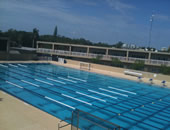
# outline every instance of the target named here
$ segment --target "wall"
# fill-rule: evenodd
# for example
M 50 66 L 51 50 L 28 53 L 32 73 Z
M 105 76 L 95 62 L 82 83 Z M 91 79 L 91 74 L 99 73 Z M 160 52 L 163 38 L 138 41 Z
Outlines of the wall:
M 0 60 L 20 60 L 18 61 L 25 60 L 37 60 L 38 59 L 36 54 L 14 54 L 0 53 Z

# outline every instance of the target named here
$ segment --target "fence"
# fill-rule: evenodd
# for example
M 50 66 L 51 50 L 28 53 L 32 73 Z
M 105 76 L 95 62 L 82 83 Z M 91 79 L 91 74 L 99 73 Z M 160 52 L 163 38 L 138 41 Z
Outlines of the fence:
M 87 130 L 120 130 L 121 128 L 121 127 L 115 124 L 100 118 L 93 115 L 89 113 L 88 113 L 77 109 L 73 111 L 72 114 L 71 129 L 72 130 L 80 130 L 78 129 Z
M 66 129 L 66 126 L 68 130 L 70 127 L 68 127 L 72 124 L 66 122 L 66 120 L 61 120 L 60 122 L 59 120 L 58 126 L 58 130 L 62 130 L 62 128 Z
M 131 62 L 140 61 L 144 61 L 144 63 L 152 64 L 157 65 L 165 65 L 170 66 L 170 61 L 159 60 L 147 59 L 140 58 L 128 57 L 128 58 L 123 56 L 119 56 L 107 55 L 100 55 L 101 56 L 103 60 L 111 60 L 111 58 L 116 58 L 120 60 L 121 61 Z M 44 53 L 52 54 L 52 53 L 60 55 L 75 56 L 79 56 L 92 58 L 96 58 L 98 55 L 98 54 L 89 53 L 79 52 L 75 52 L 71 51 L 70 53 L 70 51 L 58 50 L 47 49 L 41 48 L 37 48 L 37 52 Z

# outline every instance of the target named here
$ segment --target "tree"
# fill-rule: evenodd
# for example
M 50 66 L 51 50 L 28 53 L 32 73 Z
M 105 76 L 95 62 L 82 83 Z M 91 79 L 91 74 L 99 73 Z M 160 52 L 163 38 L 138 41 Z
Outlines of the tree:
M 57 37 L 58 29 L 56 25 L 54 31 L 53 36 L 56 37 Z
M 114 47 L 119 48 L 121 48 L 124 43 L 120 41 L 114 45 Z
M 169 45 L 168 52 L 170 52 L 170 47 Z
M 34 48 L 36 44 L 36 42 L 39 37 L 39 30 L 36 28 L 34 28 L 33 31 L 33 41 L 32 48 Z

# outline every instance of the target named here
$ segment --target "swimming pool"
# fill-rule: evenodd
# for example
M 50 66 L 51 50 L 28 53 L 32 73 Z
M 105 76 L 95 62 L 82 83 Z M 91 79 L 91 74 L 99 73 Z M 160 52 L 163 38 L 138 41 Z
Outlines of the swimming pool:
M 60 66 L 56 66 L 51 64 L 7 64 L 3 63 L 5 64 L 0 64 L 0 88 L 4 91 L 34 106 L 62 120 L 70 121 L 71 115 L 73 110 L 78 109 L 89 113 L 103 119 L 118 125 L 125 129 L 168 129 L 170 126 L 170 90 L 167 88 L 162 88 L 158 86 L 151 86 L 147 84 L 116 78 L 111 77 L 89 72 L 68 68 Z

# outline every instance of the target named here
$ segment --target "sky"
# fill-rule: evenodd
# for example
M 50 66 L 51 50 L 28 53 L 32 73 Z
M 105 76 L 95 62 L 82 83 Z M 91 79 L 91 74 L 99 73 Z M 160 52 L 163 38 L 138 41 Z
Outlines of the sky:
M 93 42 L 102 42 L 112 44 L 114 44 L 120 41 L 130 44 L 135 44 L 138 46 L 148 46 L 150 25 L 151 24 L 150 19 L 153 13 L 154 14 L 153 25 L 151 39 L 151 46 L 159 49 L 162 47 L 166 47 L 170 46 L 170 0 L 0 0 L 0 30 L 5 31 L 11 28 L 19 30 L 31 31 L 35 28 L 38 28 L 40 34 L 53 34 L 56 24 L 58 28 L 58 34 L 64 36 L 75 38 L 84 38 Z

